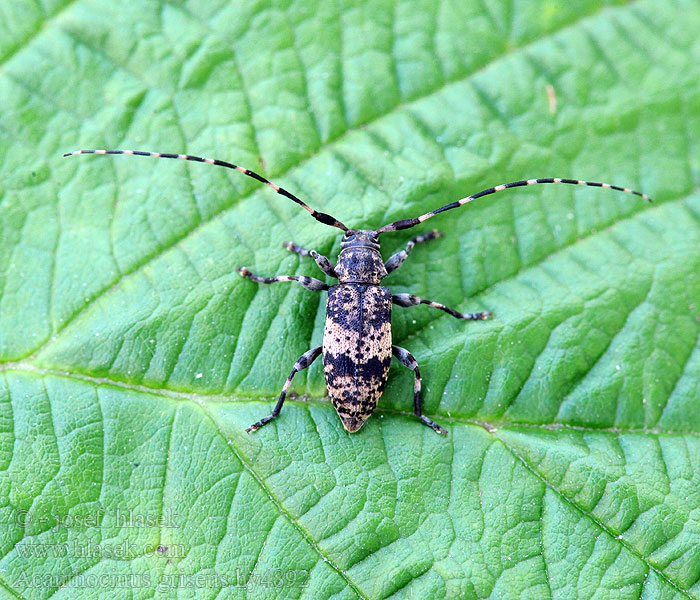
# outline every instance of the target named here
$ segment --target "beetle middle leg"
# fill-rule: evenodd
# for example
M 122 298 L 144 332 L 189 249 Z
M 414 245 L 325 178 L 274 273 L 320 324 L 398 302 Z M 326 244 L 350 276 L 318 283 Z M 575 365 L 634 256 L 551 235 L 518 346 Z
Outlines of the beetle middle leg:
M 328 290 L 330 286 L 319 280 L 305 276 L 285 276 L 261 277 L 253 274 L 245 267 L 236 267 L 242 276 L 262 284 L 269 284 L 277 282 L 288 282 L 295 281 L 307 289 L 314 291 L 319 291 Z
M 415 376 L 414 385 L 414 413 L 422 422 L 430 427 L 439 434 L 447 435 L 447 431 L 422 413 L 421 379 L 418 364 L 414 357 L 406 350 L 398 346 L 392 345 L 392 354 L 405 366 L 414 371 Z
M 412 238 L 407 244 L 406 248 L 396 253 L 389 258 L 385 264 L 385 268 L 388 274 L 400 267 L 403 263 L 416 244 L 422 243 L 442 237 L 442 233 L 436 230 L 432 230 L 431 232 Z
M 461 313 L 442 304 L 415 296 L 411 294 L 394 294 L 392 297 L 392 302 L 397 305 L 403 307 L 409 307 L 416 306 L 420 304 L 424 304 L 443 311 L 457 318 L 467 320 L 486 320 L 494 315 L 490 312 L 468 313 Z
M 334 266 L 327 257 L 318 253 L 314 250 L 310 250 L 300 247 L 292 242 L 283 242 L 282 246 L 291 252 L 297 253 L 301 256 L 311 256 L 315 261 L 320 269 L 326 274 L 337 279 L 338 277 Z
M 277 403 L 271 414 L 252 425 L 245 430 L 248 433 L 255 431 L 279 415 L 293 378 L 296 373 L 309 367 L 320 354 L 322 350 L 322 345 L 308 351 L 301 356 L 296 362 L 284 385 Z

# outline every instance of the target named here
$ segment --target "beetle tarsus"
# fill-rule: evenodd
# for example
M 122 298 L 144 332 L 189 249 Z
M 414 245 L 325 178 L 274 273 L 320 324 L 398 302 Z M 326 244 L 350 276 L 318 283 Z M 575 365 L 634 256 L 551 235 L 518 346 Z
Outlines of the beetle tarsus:
M 421 415 L 416 415 L 422 422 L 432 428 L 433 430 L 442 435 L 447 435 L 448 431 L 443 428 L 433 421 L 424 415 L 420 414 Z
M 305 352 L 296 362 L 283 387 L 276 405 L 271 414 L 252 425 L 246 429 L 246 433 L 254 432 L 278 416 L 280 413 L 292 381 L 296 373 L 305 369 L 314 362 L 314 361 L 320 354 L 322 350 L 322 345 Z
M 493 317 L 493 312 L 480 312 L 478 313 L 460 313 L 461 316 L 459 318 L 466 320 L 485 320 Z

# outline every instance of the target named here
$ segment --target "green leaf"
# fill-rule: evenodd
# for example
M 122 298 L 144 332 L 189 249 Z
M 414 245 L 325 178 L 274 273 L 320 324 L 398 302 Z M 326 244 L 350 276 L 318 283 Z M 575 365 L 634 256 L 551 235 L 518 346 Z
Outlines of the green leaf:
M 3 6 L 0 35 L 0 595 L 10 598 L 181 597 L 214 598 L 700 598 L 700 194 L 700 6 L 693 0 L 614 2 L 342 1 L 172 3 L 142 0 L 114 4 L 85 0 L 32 4 L 22 0 Z M 281 248 L 287 239 L 336 258 L 340 237 L 287 199 L 235 172 L 200 164 L 132 157 L 60 157 L 79 147 L 118 147 L 219 157 L 257 170 L 352 227 L 378 227 L 393 220 L 414 217 L 492 185 L 533 177 L 574 177 L 632 187 L 654 196 L 655 204 L 607 190 L 557 185 L 507 190 L 431 220 L 445 238 L 417 247 L 386 285 L 466 311 L 493 310 L 490 322 L 464 323 L 425 306 L 393 311 L 393 340 L 416 356 L 423 376 L 424 412 L 451 431 L 445 439 L 412 417 L 413 373 L 394 365 L 380 407 L 358 434 L 347 434 L 327 399 L 320 361 L 296 377 L 280 418 L 250 436 L 244 428 L 269 413 L 295 359 L 322 340 L 325 295 L 286 284 L 259 286 L 237 275 L 237 264 L 260 274 L 320 274 L 313 263 Z M 383 236 L 385 257 L 401 248 L 420 228 Z

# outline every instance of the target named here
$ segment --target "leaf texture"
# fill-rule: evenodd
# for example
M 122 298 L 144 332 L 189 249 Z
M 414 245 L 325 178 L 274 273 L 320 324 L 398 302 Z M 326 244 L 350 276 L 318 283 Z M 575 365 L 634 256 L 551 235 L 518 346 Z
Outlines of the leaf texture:
M 111 5 L 89 0 L 32 4 L 22 0 L 0 8 L 0 565 L 0 594 L 9 598 L 551 598 L 700 599 L 700 197 L 697 192 L 700 169 L 700 5 L 696 0 L 619 2 L 341 1 L 167 3 L 145 0 Z M 248 166 L 353 227 L 375 228 L 393 220 L 414 217 L 489 186 L 523 178 L 574 177 L 633 187 L 653 196 L 654 204 L 611 191 L 562 185 L 512 189 L 432 219 L 445 238 L 418 246 L 385 285 L 467 311 L 491 310 L 494 320 L 468 324 L 426 307 L 393 310 L 393 341 L 416 355 L 423 376 L 424 412 L 451 431 L 444 439 L 411 416 L 413 375 L 394 365 L 380 407 L 358 434 L 346 434 L 327 400 L 320 361 L 296 377 L 280 418 L 251 436 L 243 429 L 268 413 L 297 357 L 322 341 L 325 296 L 288 283 L 261 287 L 238 276 L 237 264 L 261 275 L 320 275 L 312 261 L 284 251 L 284 240 L 337 257 L 340 237 L 291 202 L 239 174 L 204 165 L 131 157 L 59 157 L 79 147 L 120 147 L 211 156 Z M 405 245 L 418 229 L 383 236 L 385 258 Z

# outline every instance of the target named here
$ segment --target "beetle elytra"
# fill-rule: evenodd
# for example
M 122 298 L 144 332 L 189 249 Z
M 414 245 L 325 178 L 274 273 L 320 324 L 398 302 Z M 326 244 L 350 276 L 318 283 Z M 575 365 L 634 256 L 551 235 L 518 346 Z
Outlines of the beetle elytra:
M 461 206 L 478 198 L 510 188 L 548 183 L 559 183 L 607 188 L 639 196 L 651 202 L 648 196 L 640 192 L 610 184 L 562 178 L 545 178 L 522 180 L 491 187 L 414 218 L 399 220 L 373 230 L 351 229 L 331 215 L 314 210 L 293 194 L 254 172 L 226 161 L 189 155 L 128 150 L 79 150 L 63 155 L 94 154 L 113 154 L 134 155 L 202 162 L 236 170 L 265 184 L 302 207 L 321 223 L 341 229 L 344 233 L 337 265 L 315 251 L 302 248 L 291 242 L 284 242 L 285 249 L 303 256 L 311 256 L 324 274 L 338 280 L 338 284 L 330 286 L 322 281 L 306 276 L 283 276 L 261 277 L 252 273 L 245 267 L 236 267 L 242 276 L 261 284 L 296 281 L 310 291 L 328 291 L 323 344 L 305 353 L 298 359 L 286 381 L 272 413 L 247 428 L 247 432 L 255 431 L 279 415 L 294 375 L 311 364 L 323 353 L 324 374 L 331 401 L 347 431 L 358 431 L 376 407 L 386 385 L 390 362 L 392 355 L 414 372 L 414 394 L 413 411 L 415 416 L 438 433 L 447 434 L 446 430 L 422 413 L 421 378 L 417 361 L 407 350 L 391 344 L 391 304 L 403 307 L 425 304 L 463 320 L 483 320 L 493 315 L 489 312 L 461 313 L 439 303 L 408 294 L 393 294 L 381 284 L 382 279 L 401 266 L 415 245 L 441 237 L 435 230 L 411 239 L 404 250 L 399 251 L 384 262 L 380 253 L 379 236 L 385 233 L 411 228 L 441 213 Z

